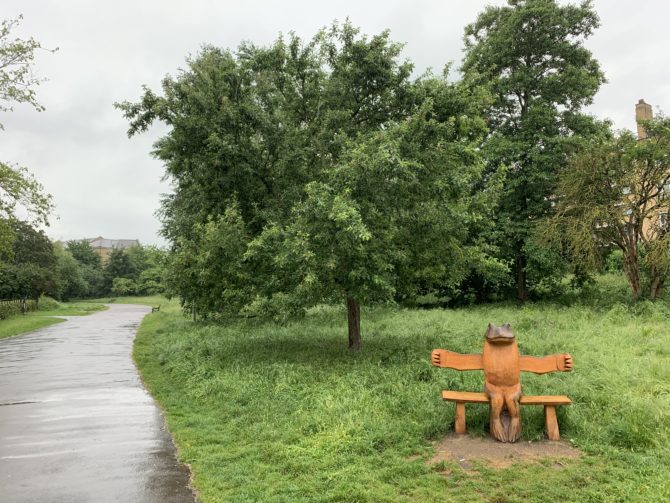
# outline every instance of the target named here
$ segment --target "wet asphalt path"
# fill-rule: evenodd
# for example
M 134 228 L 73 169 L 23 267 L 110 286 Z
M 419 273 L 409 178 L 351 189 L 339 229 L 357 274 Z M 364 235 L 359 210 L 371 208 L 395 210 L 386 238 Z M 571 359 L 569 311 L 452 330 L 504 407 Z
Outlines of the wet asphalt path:
M 21 336 L 0 340 L 0 501 L 4 503 L 86 503 L 90 502 L 159 503 L 192 503 L 194 498 L 188 485 L 189 475 L 187 468 L 177 462 L 174 446 L 166 429 L 160 412 L 142 385 L 131 357 L 132 344 L 139 322 L 150 309 L 144 306 L 112 305 L 109 310 L 82 317 L 71 317 L 65 322 Z

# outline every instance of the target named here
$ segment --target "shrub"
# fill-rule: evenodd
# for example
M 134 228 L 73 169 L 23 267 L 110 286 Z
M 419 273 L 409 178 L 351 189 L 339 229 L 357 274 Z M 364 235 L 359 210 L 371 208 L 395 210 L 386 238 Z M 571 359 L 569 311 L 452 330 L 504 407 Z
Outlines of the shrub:
M 126 278 L 122 278 L 118 277 L 113 279 L 112 288 L 112 293 L 119 296 L 132 295 L 136 293 L 137 288 L 135 283 L 132 279 Z
M 16 304 L 0 304 L 0 321 L 9 318 L 9 317 L 20 313 L 20 307 Z
M 47 296 L 41 296 L 38 305 L 40 310 L 48 311 L 55 310 L 61 307 L 60 303 L 51 297 Z
M 610 252 L 607 256 L 605 263 L 605 270 L 608 272 L 623 272 L 623 252 L 617 249 Z

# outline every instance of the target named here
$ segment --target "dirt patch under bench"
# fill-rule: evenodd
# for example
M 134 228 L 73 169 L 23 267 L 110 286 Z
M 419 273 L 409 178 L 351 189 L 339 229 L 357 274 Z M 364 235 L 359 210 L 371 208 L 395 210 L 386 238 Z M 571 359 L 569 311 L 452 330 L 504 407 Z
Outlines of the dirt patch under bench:
M 428 463 L 433 464 L 442 461 L 455 461 L 464 469 L 471 469 L 473 461 L 485 461 L 491 466 L 497 468 L 504 468 L 516 463 L 526 463 L 543 461 L 547 459 L 555 460 L 557 468 L 562 466 L 561 460 L 578 458 L 582 453 L 578 450 L 571 446 L 569 442 L 561 441 L 539 441 L 535 442 L 521 441 L 514 443 L 502 443 L 488 437 L 482 438 L 471 437 L 467 435 L 449 435 L 436 445 L 436 454 Z

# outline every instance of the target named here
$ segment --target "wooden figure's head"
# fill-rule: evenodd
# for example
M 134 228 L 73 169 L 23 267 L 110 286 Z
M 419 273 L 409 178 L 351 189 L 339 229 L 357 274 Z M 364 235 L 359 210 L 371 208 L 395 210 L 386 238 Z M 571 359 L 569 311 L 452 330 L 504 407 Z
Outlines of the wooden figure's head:
M 511 327 L 509 323 L 499 326 L 495 326 L 490 323 L 489 322 L 485 336 L 485 341 L 495 345 L 502 344 L 510 344 L 515 342 L 515 336 L 511 330 Z

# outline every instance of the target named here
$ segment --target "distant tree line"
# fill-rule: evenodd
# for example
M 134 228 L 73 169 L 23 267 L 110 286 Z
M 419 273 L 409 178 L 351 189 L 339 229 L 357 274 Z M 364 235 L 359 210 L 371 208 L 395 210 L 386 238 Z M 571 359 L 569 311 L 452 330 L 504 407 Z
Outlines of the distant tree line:
M 52 198 L 25 168 L 0 161 L 0 299 L 37 299 L 42 295 L 48 295 L 60 300 L 115 295 L 149 295 L 163 292 L 165 252 L 153 246 L 137 246 L 124 250 L 114 250 L 104 265 L 87 240 L 69 242 L 64 246 L 52 243 L 42 229 L 49 224 L 49 215 L 53 209 Z M 23 17 L 0 21 L 0 112 L 9 112 L 16 103 L 28 104 L 38 111 L 45 109 L 37 100 L 36 87 L 43 81 L 33 73 L 33 61 L 37 51 L 44 50 L 51 53 L 56 50 L 45 49 L 34 38 L 22 39 L 12 34 Z
M 52 243 L 43 231 L 37 230 L 28 224 L 17 220 L 12 223 L 13 241 L 11 249 L 0 255 L 0 299 L 37 299 L 44 294 L 59 300 L 93 298 L 112 295 L 151 295 L 163 293 L 164 264 L 166 252 L 153 246 L 137 245 L 124 250 L 114 248 L 106 263 L 102 263 L 98 254 L 86 240 L 68 242 L 64 245 Z

